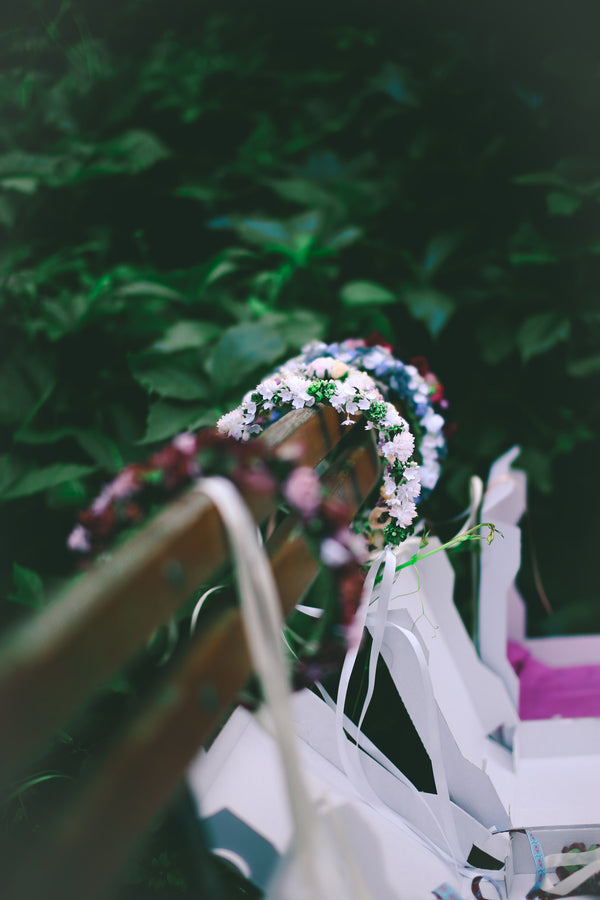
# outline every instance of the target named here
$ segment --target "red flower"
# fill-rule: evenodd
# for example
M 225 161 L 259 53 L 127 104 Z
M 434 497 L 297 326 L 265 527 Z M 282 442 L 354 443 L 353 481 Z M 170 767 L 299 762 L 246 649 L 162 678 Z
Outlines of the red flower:
M 416 356 L 411 358 L 410 362 L 418 371 L 421 376 L 424 377 L 430 372 L 430 369 L 428 361 L 425 356 Z
M 393 352 L 393 346 L 386 342 L 386 341 L 382 334 L 378 331 L 373 331 L 365 340 L 366 347 L 381 346 L 388 350 L 388 351 Z

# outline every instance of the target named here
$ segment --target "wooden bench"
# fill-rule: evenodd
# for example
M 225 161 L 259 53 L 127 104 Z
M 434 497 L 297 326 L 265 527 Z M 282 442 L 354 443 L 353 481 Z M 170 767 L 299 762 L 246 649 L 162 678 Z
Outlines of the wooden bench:
M 57 730 L 146 643 L 155 630 L 166 623 L 202 584 L 206 584 L 228 556 L 227 539 L 217 512 L 205 496 L 191 490 L 174 501 L 103 563 L 98 563 L 37 615 L 4 638 L 0 652 L 1 783 L 4 787 L 39 756 Z M 53 823 L 35 859 L 30 852 L 15 873 L 2 875 L 10 900 L 78 900 L 95 898 L 105 892 L 137 840 L 170 798 L 199 747 L 214 733 L 252 673 L 239 610 L 231 606 L 191 641 L 122 731 L 108 743 L 106 751 L 63 809 L 53 811 Z M 357 510 L 377 482 L 381 470 L 372 435 L 359 423 L 345 428 L 333 408 L 289 412 L 258 439 L 275 448 L 301 443 L 303 464 L 322 468 L 328 489 Z M 289 518 L 281 524 L 266 543 L 285 614 L 289 613 L 317 575 L 319 565 Z M 273 508 L 263 495 L 245 491 L 245 499 L 257 523 L 266 520 Z

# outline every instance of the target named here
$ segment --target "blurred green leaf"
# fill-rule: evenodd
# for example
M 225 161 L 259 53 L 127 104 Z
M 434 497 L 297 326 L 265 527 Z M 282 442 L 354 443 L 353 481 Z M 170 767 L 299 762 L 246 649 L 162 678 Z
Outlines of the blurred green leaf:
M 47 334 L 51 341 L 56 341 L 70 333 L 77 331 L 82 321 L 85 317 L 93 302 L 93 298 L 87 294 L 77 293 L 69 295 L 65 293 L 59 299 L 43 301 L 43 316 L 38 323 L 39 330 Z
M 327 317 L 316 312 L 303 309 L 284 312 L 267 312 L 263 318 L 262 323 L 279 331 L 286 344 L 287 349 L 293 351 L 298 350 L 311 341 L 323 339 L 328 323 Z
M 82 448 L 96 464 L 106 471 L 115 474 L 123 467 L 124 461 L 118 446 L 111 438 L 104 434 L 97 431 L 81 429 L 76 429 L 74 432 L 74 437 Z
M 221 327 L 214 323 L 191 320 L 181 320 L 169 328 L 159 340 L 151 348 L 162 353 L 172 353 L 182 350 L 200 348 L 215 339 L 221 332 Z
M 518 185 L 527 186 L 544 186 L 567 187 L 568 183 L 563 176 L 556 172 L 551 171 L 546 172 L 530 173 L 513 178 L 513 182 Z
M 462 238 L 461 235 L 455 232 L 450 232 L 437 235 L 430 240 L 427 246 L 423 263 L 423 269 L 427 276 L 432 276 L 441 268 L 444 263 L 454 252 L 460 244 Z
M 14 456 L 7 454 L 3 454 L 0 458 L 0 499 L 9 487 L 19 479 L 23 473 L 25 466 L 23 462 Z
M 382 305 L 397 302 L 396 295 L 384 287 L 376 283 L 365 281 L 355 281 L 347 283 L 343 286 L 340 292 L 340 296 L 343 303 L 347 306 Z
M 523 362 L 527 361 L 534 356 L 546 352 L 558 343 L 567 339 L 571 330 L 570 320 L 564 315 L 557 312 L 535 314 L 527 318 L 518 330 L 516 338 Z
M 39 428 L 34 424 L 26 424 L 15 433 L 14 440 L 19 443 L 34 445 L 51 445 L 63 440 L 74 439 L 90 457 L 97 464 L 108 472 L 117 472 L 123 465 L 123 459 L 120 451 L 115 441 L 98 431 L 69 426 L 54 428 Z
M 232 223 L 237 233 L 246 241 L 268 247 L 279 246 L 291 249 L 293 248 L 292 237 L 286 225 L 282 221 L 255 218 L 253 219 L 249 218 Z
M 165 359 L 148 357 L 145 353 L 131 359 L 131 368 L 134 378 L 147 390 L 168 398 L 183 400 L 194 400 L 203 399 L 209 396 L 210 390 L 208 383 L 197 373 L 182 365 L 178 366 L 176 362 L 171 362 L 172 357 Z
M 57 463 L 27 471 L 10 484 L 0 497 L 4 501 L 35 494 L 71 480 L 84 477 L 96 471 L 96 466 L 83 465 L 71 463 Z
M 600 354 L 594 354 L 576 359 L 571 359 L 567 364 L 567 373 L 574 377 L 582 378 L 590 376 L 600 372 Z
M 161 161 L 170 157 L 171 153 L 163 141 L 156 135 L 149 131 L 141 129 L 131 129 L 118 137 L 101 145 L 97 156 L 84 171 L 84 176 L 88 177 L 92 174 L 98 173 L 104 175 L 124 173 L 134 175 L 152 167 Z
M 140 281 L 121 285 L 118 289 L 118 294 L 123 297 L 138 298 L 158 298 L 167 301 L 180 301 L 185 299 L 181 293 L 163 284 L 147 281 Z
M 362 238 L 364 231 L 359 227 L 349 226 L 337 232 L 324 242 L 324 246 L 329 249 L 337 251 L 353 244 Z
M 519 456 L 519 467 L 525 470 L 529 479 L 535 488 L 545 494 L 551 493 L 553 489 L 552 468 L 550 453 L 541 451 L 533 447 L 524 447 Z
M 480 346 L 480 354 L 483 361 L 490 365 L 496 365 L 508 357 L 516 347 L 514 330 L 504 316 L 498 314 L 487 317 L 477 330 L 477 336 Z
M 297 178 L 293 179 L 271 180 L 268 183 L 279 196 L 287 200 L 307 206 L 322 208 L 332 204 L 333 199 L 329 193 L 321 187 L 306 179 Z
M 17 604 L 39 608 L 44 605 L 44 589 L 42 579 L 37 573 L 14 562 L 13 567 L 13 581 L 15 589 L 8 595 L 8 599 Z
M 26 423 L 51 393 L 55 386 L 57 378 L 48 360 L 41 356 L 28 356 L 17 352 L 13 357 L 5 360 L 0 366 L 0 423 L 5 425 Z
M 455 303 L 448 295 L 429 287 L 416 286 L 405 288 L 401 293 L 401 298 L 408 308 L 412 316 L 426 326 L 432 337 L 437 338 L 455 311 Z
M 38 182 L 34 177 L 12 176 L 14 177 L 3 178 L 0 182 L 0 186 L 7 190 L 12 190 L 25 195 L 31 195 L 35 193 L 38 187 Z
M 581 204 L 581 198 L 570 194 L 555 192 L 551 192 L 546 197 L 546 204 L 549 215 L 555 215 L 570 216 L 580 208 Z
M 190 404 L 185 405 L 165 400 L 159 400 L 150 406 L 148 414 L 146 431 L 139 443 L 144 444 L 155 443 L 166 440 L 185 430 L 214 425 L 219 414 L 216 409 L 207 409 L 206 405 Z
M 214 350 L 208 366 L 213 382 L 221 391 L 239 384 L 248 375 L 259 368 L 271 365 L 282 355 L 286 348 L 285 340 L 279 332 L 260 323 L 242 323 L 226 330 Z

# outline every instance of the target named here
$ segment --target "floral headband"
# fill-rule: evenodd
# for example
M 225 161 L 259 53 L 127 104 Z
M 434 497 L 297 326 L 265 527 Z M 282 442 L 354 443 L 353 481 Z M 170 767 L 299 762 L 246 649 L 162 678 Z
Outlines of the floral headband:
M 440 460 L 445 452 L 445 440 L 442 433 L 444 419 L 433 409 L 433 391 L 443 398 L 443 390 L 435 378 L 435 387 L 413 366 L 406 366 L 394 358 L 388 348 L 380 345 L 369 347 L 362 341 L 347 340 L 341 344 L 312 343 L 304 348 L 302 354 L 292 359 L 247 394 L 240 406 L 219 419 L 216 427 L 221 432 L 244 442 L 259 433 L 280 415 L 290 410 L 313 406 L 317 402 L 326 403 L 345 415 L 344 425 L 354 424 L 353 415 L 362 413 L 366 420 L 366 429 L 375 429 L 378 452 L 384 464 L 379 499 L 367 519 L 359 519 L 354 527 L 366 534 L 371 549 L 399 545 L 410 535 L 417 512 L 416 507 L 423 485 L 428 493 L 436 484 L 440 471 Z M 418 447 L 422 465 L 414 459 L 415 439 L 407 421 L 401 416 L 395 405 L 384 398 L 393 394 L 404 400 L 420 439 Z
M 342 342 L 329 344 L 314 342 L 305 346 L 300 356 L 286 364 L 286 368 L 293 366 L 296 359 L 302 366 L 319 357 L 332 357 L 370 374 L 386 398 L 399 401 L 416 439 L 416 448 L 421 457 L 419 473 L 422 490 L 416 504 L 426 498 L 436 485 L 441 472 L 441 464 L 447 453 L 444 433 L 445 421 L 440 411 L 449 407 L 444 395 L 444 388 L 430 368 L 425 357 L 416 357 L 411 364 L 405 364 L 394 357 L 389 346 L 384 344 L 371 344 L 361 339 L 349 339 Z

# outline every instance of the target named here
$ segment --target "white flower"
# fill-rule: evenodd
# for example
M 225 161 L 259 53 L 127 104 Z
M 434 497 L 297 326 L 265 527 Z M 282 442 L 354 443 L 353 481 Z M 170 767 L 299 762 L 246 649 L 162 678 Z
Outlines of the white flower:
M 273 398 L 280 386 L 279 380 L 274 377 L 265 379 L 256 389 L 256 392 L 260 394 L 263 399 L 263 407 L 268 410 L 272 409 L 274 405 Z
M 383 347 L 378 346 L 373 348 L 362 357 L 362 364 L 368 369 L 375 369 L 382 364 L 390 365 L 393 360 L 392 355 Z
M 379 399 L 381 399 L 381 395 L 373 379 L 367 373 L 351 368 L 346 383 L 361 392 L 375 391 Z
M 237 408 L 226 414 L 217 421 L 216 426 L 219 432 L 239 440 L 245 438 L 245 432 L 243 419 L 244 415 L 242 408 Z
M 255 392 L 250 392 L 244 397 L 242 406 L 243 412 L 243 420 L 244 424 L 252 423 L 256 417 L 257 409 L 257 403 L 252 398 L 252 394 Z
M 392 403 L 388 403 L 385 417 L 380 421 L 380 428 L 400 427 L 407 426 L 406 422 L 396 409 Z
M 432 460 L 421 466 L 421 482 L 423 486 L 428 489 L 433 489 L 437 483 L 441 472 L 441 466 L 436 460 Z
M 401 486 L 402 495 L 408 499 L 414 500 L 421 494 L 422 478 L 417 478 L 407 482 Z
M 344 407 L 348 413 L 352 413 L 357 412 L 358 407 L 354 401 L 356 392 L 354 388 L 347 381 L 337 383 L 335 387 L 335 391 L 330 400 L 331 405 L 338 411 L 341 411 Z
M 390 462 L 397 460 L 402 463 L 407 462 L 410 458 L 414 450 L 414 437 L 410 431 L 405 431 L 394 436 L 392 440 L 385 442 L 381 448 L 381 452 L 386 458 Z
M 286 403 L 291 403 L 294 409 L 299 409 L 308 406 L 314 405 L 316 399 L 306 391 L 311 384 L 310 380 L 299 375 L 288 374 L 280 390 L 282 400 Z
M 410 526 L 416 515 L 416 506 L 411 500 L 405 499 L 390 501 L 389 506 L 390 515 L 397 520 L 397 523 L 402 527 L 406 527 Z
M 432 433 L 439 433 L 442 429 L 444 425 L 444 418 L 440 415 L 434 412 L 434 410 L 430 407 L 425 415 L 421 420 L 422 427 L 426 429 L 427 432 Z

